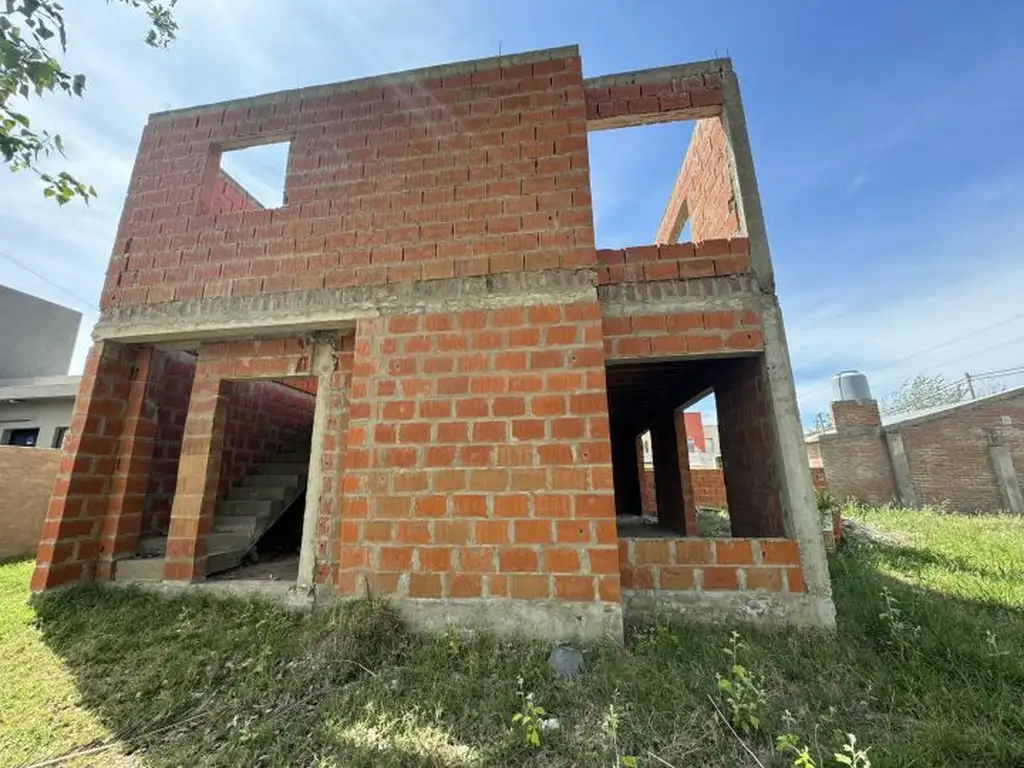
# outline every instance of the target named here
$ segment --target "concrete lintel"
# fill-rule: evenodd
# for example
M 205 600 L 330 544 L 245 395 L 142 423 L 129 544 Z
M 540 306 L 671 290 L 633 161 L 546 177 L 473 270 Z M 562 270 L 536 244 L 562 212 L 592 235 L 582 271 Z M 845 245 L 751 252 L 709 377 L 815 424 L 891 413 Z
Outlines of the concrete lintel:
M 594 271 L 588 269 L 533 271 L 376 286 L 355 286 L 343 289 L 204 299 L 153 305 L 141 305 L 104 311 L 93 333 L 94 339 L 138 343 L 160 341 L 184 341 L 305 332 L 319 330 L 353 328 L 358 319 L 382 315 L 457 311 L 543 304 L 562 304 L 596 299 Z
M 898 430 L 892 430 L 884 433 L 889 453 L 891 466 L 897 493 L 902 504 L 906 507 L 913 508 L 917 506 L 916 497 L 908 459 L 902 437 L 902 433 Z
M 579 48 L 576 44 L 567 46 L 425 67 L 393 73 L 371 76 L 350 80 L 258 95 L 253 97 L 235 99 L 154 113 L 150 115 L 150 122 L 174 119 L 216 110 L 244 107 L 255 107 L 287 99 L 291 101 L 409 83 L 421 80 L 483 71 L 491 69 L 579 56 Z
M 655 124 L 696 120 L 718 116 L 722 114 L 722 107 L 718 105 L 682 108 L 673 110 L 624 115 L 606 118 L 591 118 L 587 120 L 587 131 L 597 131 L 636 127 Z
M 742 623 L 765 627 L 797 627 L 831 629 L 835 626 L 834 608 L 830 597 L 804 593 L 727 592 L 623 590 L 623 607 L 625 620 L 629 626 L 642 625 L 667 613 L 691 622 L 732 625 Z
M 690 77 L 707 73 L 712 74 L 719 74 L 732 71 L 732 62 L 730 57 L 723 57 L 707 60 L 687 63 L 587 78 L 584 81 L 584 88 L 589 89 L 675 80 L 681 80 Z
M 597 291 L 604 316 L 628 316 L 636 314 L 652 314 L 681 311 L 702 311 L 720 309 L 759 309 L 759 292 L 752 276 L 737 275 L 733 276 L 699 278 L 690 280 L 623 283 L 599 286 Z
M 786 533 L 800 543 L 802 568 L 809 595 L 817 598 L 832 612 L 820 624 L 835 628 L 835 617 L 827 562 L 821 534 L 821 526 L 810 473 L 781 310 L 774 295 L 762 295 L 761 315 L 763 324 L 765 367 L 771 402 L 777 453 L 775 459 L 779 464 Z

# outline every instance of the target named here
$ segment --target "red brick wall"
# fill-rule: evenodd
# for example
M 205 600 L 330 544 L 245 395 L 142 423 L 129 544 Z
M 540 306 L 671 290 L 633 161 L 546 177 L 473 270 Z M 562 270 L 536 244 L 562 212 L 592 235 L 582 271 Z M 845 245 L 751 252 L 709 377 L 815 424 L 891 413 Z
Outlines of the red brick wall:
M 876 401 L 837 401 L 831 403 L 831 410 L 833 417 L 833 421 L 837 430 L 841 430 L 845 427 L 878 427 L 882 424 L 879 409 Z
M 658 539 L 651 538 L 623 539 L 619 541 L 619 563 L 622 588 L 670 591 L 764 591 L 780 593 L 801 593 L 805 591 L 798 543 L 785 539 L 708 539 L 687 537 Z
M 260 210 L 264 207 L 233 179 L 230 175 L 221 171 L 215 182 L 210 195 L 209 209 L 211 213 L 220 214 L 248 211 Z
M 338 590 L 350 595 L 365 578 L 372 593 L 434 598 L 494 597 L 617 601 L 619 594 L 611 460 L 599 307 L 596 302 L 362 320 L 357 329 L 346 452 Z
M 603 285 L 630 282 L 646 282 L 732 275 L 750 272 L 749 245 L 747 238 L 708 239 L 700 244 L 686 243 L 638 246 L 624 249 L 602 249 L 597 251 L 598 273 L 598 283 Z
M 642 357 L 658 357 L 689 354 L 715 354 L 725 352 L 747 352 L 763 348 L 763 335 L 760 316 L 749 310 L 717 310 L 709 312 L 689 312 L 607 317 L 603 320 L 604 346 L 606 358 L 615 360 Z
M 61 451 L 57 449 L 27 448 L 0 445 L 0 560 L 35 553 L 40 537 L 60 459 Z
M 281 293 L 557 267 L 593 266 L 595 258 L 590 195 L 586 111 L 580 60 L 573 57 L 430 78 L 353 90 L 350 83 L 309 92 L 284 93 L 258 105 L 211 106 L 183 115 L 153 116 L 143 135 L 101 300 L 103 309 L 200 298 Z M 280 209 L 217 213 L 212 197 L 218 178 L 218 144 L 280 140 L 282 135 L 293 136 L 286 183 L 287 204 Z
M 166 533 L 169 523 L 185 424 L 196 364 L 195 357 L 187 352 L 163 353 L 154 353 L 153 371 L 154 383 L 153 391 L 157 400 L 157 429 L 150 466 L 141 531 L 143 535 Z
M 736 360 L 729 373 L 716 383 L 714 392 L 719 416 L 719 433 L 732 533 L 737 536 L 780 536 L 783 532 L 782 511 L 772 409 L 763 355 Z
M 990 400 L 901 428 L 917 504 L 947 504 L 953 509 L 962 511 L 997 510 L 1003 506 L 995 475 L 989 459 L 986 429 L 995 430 L 1012 453 L 1018 477 L 1024 479 L 1024 393 L 1011 398 Z
M 682 221 L 679 211 L 687 211 L 690 223 L 693 241 L 699 243 L 709 239 L 731 237 L 739 231 L 736 201 L 729 171 L 728 142 L 720 117 L 711 117 L 696 121 L 694 132 L 671 196 L 666 218 L 667 222 Z M 663 229 L 656 235 L 656 241 L 661 243 L 673 241 L 679 234 Z

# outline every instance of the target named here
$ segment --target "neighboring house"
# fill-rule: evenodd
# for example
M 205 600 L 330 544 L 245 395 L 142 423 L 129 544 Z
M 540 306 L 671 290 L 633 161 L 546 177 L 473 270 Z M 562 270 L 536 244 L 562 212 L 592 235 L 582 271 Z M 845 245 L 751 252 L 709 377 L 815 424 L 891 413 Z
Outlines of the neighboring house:
M 0 285 L 0 445 L 27 447 L 60 448 L 70 424 L 74 401 L 81 377 L 67 375 L 82 315 L 75 311 Z
M 67 375 L 81 319 L 80 313 L 0 285 L 0 559 L 34 553 L 42 529 L 61 455 L 59 450 L 70 426 L 74 402 L 81 377 Z M 44 450 L 23 451 L 30 447 Z
M 686 447 L 691 467 L 718 467 L 717 460 L 720 455 L 720 449 L 717 424 L 703 424 L 703 413 L 697 411 L 688 411 L 683 414 L 685 430 Z M 641 437 L 641 442 L 644 464 L 649 470 L 653 465 L 653 452 L 650 432 L 645 432 Z
M 1024 386 L 957 404 L 882 417 L 875 401 L 869 397 L 832 402 L 833 429 L 807 436 L 808 455 L 812 466 L 822 465 L 829 492 L 839 497 L 852 497 L 868 503 L 885 503 L 894 500 L 906 506 L 945 505 L 956 511 L 1010 511 L 1024 514 L 1018 472 L 1024 471 Z

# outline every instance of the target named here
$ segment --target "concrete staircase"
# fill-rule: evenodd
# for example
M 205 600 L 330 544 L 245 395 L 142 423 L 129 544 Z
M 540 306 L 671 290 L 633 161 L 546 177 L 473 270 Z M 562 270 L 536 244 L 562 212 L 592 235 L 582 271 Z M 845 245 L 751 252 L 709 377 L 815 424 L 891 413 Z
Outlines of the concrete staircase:
M 226 498 L 217 504 L 212 532 L 207 535 L 207 576 L 238 567 L 273 524 L 300 498 L 306 489 L 310 457 L 310 443 L 307 438 L 302 444 L 285 447 L 269 460 L 251 470 L 241 483 L 230 490 Z M 134 558 L 119 561 L 115 575 L 116 582 L 160 581 L 163 577 L 166 537 L 148 537 L 141 539 Z

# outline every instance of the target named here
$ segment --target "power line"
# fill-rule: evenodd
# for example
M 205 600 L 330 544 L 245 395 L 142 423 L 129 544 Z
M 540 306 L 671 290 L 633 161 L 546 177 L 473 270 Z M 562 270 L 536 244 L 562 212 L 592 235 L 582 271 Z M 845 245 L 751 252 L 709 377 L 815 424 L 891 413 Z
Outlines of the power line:
M 973 352 L 967 355 L 950 359 L 936 365 L 932 366 L 932 370 L 963 360 L 969 359 L 988 352 L 1024 342 L 1024 337 L 1019 337 L 1009 341 L 987 347 Z
M 31 268 L 10 254 L 0 251 L 0 256 L 45 282 L 70 297 L 96 311 L 100 311 L 94 302 L 85 299 L 72 292 Z
M 908 360 L 915 358 L 927 353 L 943 348 L 991 329 L 999 327 L 1024 318 L 1024 312 L 1023 312 L 1010 317 L 961 335 L 954 338 L 905 356 L 898 360 L 888 364 L 874 368 L 873 372 L 885 370 L 894 366 L 902 364 Z M 957 362 L 955 359 L 950 362 Z

